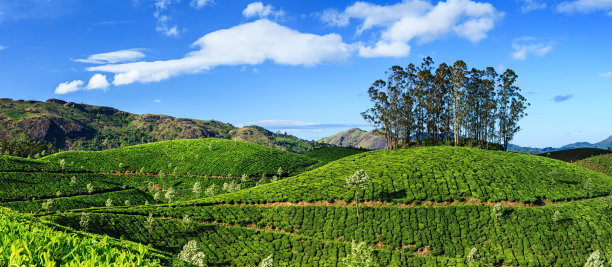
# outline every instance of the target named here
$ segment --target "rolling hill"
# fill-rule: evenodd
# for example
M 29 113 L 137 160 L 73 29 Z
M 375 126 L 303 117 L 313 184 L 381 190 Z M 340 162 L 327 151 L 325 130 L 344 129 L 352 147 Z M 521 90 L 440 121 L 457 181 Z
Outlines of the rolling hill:
M 560 160 L 567 162 L 574 162 L 595 156 L 607 154 L 611 154 L 612 151 L 595 148 L 575 148 L 571 149 L 549 152 L 540 154 L 537 155 Z
M 587 168 L 612 176 L 612 154 L 603 154 L 605 155 L 600 155 L 587 158 L 576 162 L 577 165 Z
M 249 176 L 274 175 L 280 166 L 284 171 L 284 175 L 297 174 L 317 161 L 305 156 L 251 143 L 213 138 L 167 141 L 138 145 L 103 151 L 69 151 L 57 153 L 41 159 L 51 162 L 58 162 L 63 159 L 72 166 L 82 166 L 87 170 L 102 172 L 137 173 L 157 174 L 161 171 L 167 174 L 198 175 L 203 176 L 240 176 L 244 174 Z
M 612 234 L 612 198 L 607 196 L 612 189 L 612 178 L 576 165 L 542 157 L 506 152 L 456 147 L 423 147 L 401 150 L 364 152 L 338 159 L 316 169 L 274 182 L 227 194 L 168 205 L 93 208 L 46 215 L 44 218 L 65 226 L 78 227 L 81 212 L 91 213 L 91 233 L 104 233 L 151 245 L 157 249 L 175 254 L 190 240 L 196 240 L 206 255 L 207 264 L 214 265 L 254 266 L 272 253 L 275 265 L 337 265 L 350 253 L 352 240 L 365 242 L 375 262 L 382 266 L 465 266 L 473 264 L 502 266 L 570 266 L 583 265 L 591 253 L 598 250 L 606 260 L 610 257 Z M 344 179 L 359 169 L 364 169 L 370 178 L 361 194 L 359 218 L 355 208 L 355 191 L 346 188 Z

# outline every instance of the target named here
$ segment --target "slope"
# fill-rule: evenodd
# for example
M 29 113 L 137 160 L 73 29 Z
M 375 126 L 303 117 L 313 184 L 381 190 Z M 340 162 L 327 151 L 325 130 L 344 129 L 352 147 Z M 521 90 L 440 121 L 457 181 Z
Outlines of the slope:
M 253 142 L 284 150 L 301 153 L 310 149 L 310 142 L 289 135 L 274 133 L 260 127 L 250 126 L 239 129 L 230 124 L 212 120 L 203 120 L 179 118 L 164 115 L 148 114 L 139 115 L 122 111 L 109 107 L 89 105 L 48 98 L 46 102 L 26 100 L 14 100 L 3 97 L 0 101 L 0 149 L 0 153 L 29 157 L 34 157 L 38 154 L 49 154 L 58 149 L 91 150 L 102 150 L 159 141 L 183 139 L 217 138 L 234 139 L 241 141 Z M 42 143 L 26 143 L 22 141 L 35 142 Z
M 74 166 L 84 166 L 84 169 L 100 172 L 132 172 L 156 174 L 160 172 L 171 174 L 218 176 L 224 177 L 245 175 L 252 176 L 266 174 L 271 175 L 276 173 L 281 167 L 285 175 L 297 174 L 317 162 L 304 156 L 251 143 L 212 138 L 206 139 L 166 141 L 140 145 L 104 151 L 73 151 L 61 152 L 41 159 L 52 162 L 58 162 L 62 159 Z
M 365 152 L 365 150 L 361 150 L 341 147 L 327 147 L 325 148 L 321 148 L 310 151 L 303 155 L 318 160 L 320 165 L 323 165 L 336 160 L 349 156 Z
M 345 187 L 345 178 L 359 169 L 364 169 L 371 179 L 363 195 L 364 201 L 376 201 L 406 203 L 417 203 L 422 201 L 447 202 L 475 199 L 494 202 L 505 201 L 527 203 L 536 203 L 547 200 L 560 201 L 607 195 L 612 189 L 612 179 L 605 175 L 571 164 L 547 158 L 508 152 L 494 151 L 460 147 L 421 147 L 399 150 L 371 151 L 343 158 L 311 171 L 277 182 L 224 195 L 196 201 L 200 203 L 248 203 L 318 201 L 326 200 L 330 202 L 336 199 L 347 201 L 354 199 L 354 191 Z
M 612 177 L 612 154 L 604 154 L 606 155 L 601 155 L 587 158 L 576 162 L 575 164 L 586 168 L 606 174 Z
M 372 251 L 372 259 L 382 266 L 469 266 L 468 255 L 473 250 L 474 263 L 498 266 L 581 266 L 592 252 L 599 250 L 606 259 L 610 257 L 612 234 L 612 197 L 607 196 L 612 188 L 612 178 L 572 164 L 542 157 L 506 152 L 457 147 L 421 147 L 402 150 L 365 152 L 342 158 L 316 169 L 272 183 L 223 195 L 169 205 L 126 207 L 96 208 L 49 215 L 48 219 L 66 226 L 78 227 L 80 212 L 90 212 L 93 219 L 92 232 L 123 236 L 135 242 L 149 242 L 156 248 L 176 254 L 188 240 L 197 240 L 207 255 L 207 262 L 212 265 L 253 266 L 271 253 L 278 265 L 337 265 L 350 253 L 352 241 L 364 241 Z M 345 188 L 344 179 L 358 169 L 364 169 L 372 180 L 365 185 L 365 200 L 361 201 L 359 215 L 354 205 L 354 191 Z
M 599 155 L 608 154 L 612 153 L 612 151 L 595 148 L 573 148 L 575 149 L 570 149 L 550 152 L 546 153 L 539 154 L 537 155 L 542 156 L 560 160 L 567 162 L 574 162 L 591 157 Z

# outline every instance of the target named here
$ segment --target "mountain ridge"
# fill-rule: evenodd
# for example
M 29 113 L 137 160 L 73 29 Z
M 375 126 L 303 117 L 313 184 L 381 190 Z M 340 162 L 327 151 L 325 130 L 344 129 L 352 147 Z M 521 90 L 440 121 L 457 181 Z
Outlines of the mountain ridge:
M 255 143 L 293 152 L 307 152 L 311 147 L 311 143 L 293 136 L 274 133 L 261 127 L 253 126 L 246 126 L 240 129 L 231 124 L 213 120 L 203 120 L 175 117 L 157 114 L 136 114 L 123 111 L 110 107 L 91 105 L 65 101 L 57 99 L 49 99 L 45 101 L 23 100 L 14 100 L 7 98 L 0 98 L 0 141 L 4 142 L 24 140 L 49 144 L 60 150 L 102 150 L 153 142 L 183 139 L 218 138 L 245 141 Z M 35 156 L 29 152 L 25 157 Z M 0 152 L 6 154 L 7 148 Z

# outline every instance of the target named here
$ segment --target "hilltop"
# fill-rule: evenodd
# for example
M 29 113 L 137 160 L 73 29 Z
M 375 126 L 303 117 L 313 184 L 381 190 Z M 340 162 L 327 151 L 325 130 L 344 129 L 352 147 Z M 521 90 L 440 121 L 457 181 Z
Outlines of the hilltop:
M 305 156 L 251 143 L 214 138 L 196 139 L 165 141 L 139 145 L 103 151 L 69 151 L 61 152 L 42 158 L 43 161 L 56 162 L 64 160 L 71 166 L 80 166 L 87 170 L 99 172 L 138 173 L 157 174 L 161 171 L 167 174 L 175 174 L 209 176 L 239 176 L 245 174 L 250 176 L 266 174 L 269 176 L 277 173 L 279 166 L 284 170 L 284 175 L 295 174 L 318 162 Z
M 354 192 L 345 186 L 345 178 L 360 169 L 366 170 L 371 180 L 363 196 L 365 201 L 377 201 L 399 203 L 418 203 L 424 201 L 442 202 L 465 201 L 472 199 L 494 202 L 505 201 L 525 203 L 538 203 L 546 200 L 561 201 L 584 198 L 588 196 L 605 196 L 612 190 L 612 179 L 605 175 L 561 161 L 535 156 L 509 152 L 495 151 L 461 147 L 418 147 L 409 149 L 371 151 L 342 158 L 319 168 L 273 183 L 203 200 L 207 203 L 236 203 L 294 202 L 332 201 L 336 199 L 347 201 L 353 199 Z M 583 185 L 589 180 L 589 190 Z
M 203 120 L 179 118 L 164 115 L 150 114 L 134 114 L 108 107 L 83 104 L 54 99 L 50 99 L 44 102 L 27 100 L 13 100 L 3 97 L 0 101 L 0 140 L 26 140 L 47 143 L 57 149 L 94 150 L 102 150 L 152 142 L 183 139 L 218 138 L 242 140 L 252 142 L 294 152 L 304 152 L 310 149 L 310 143 L 295 137 L 271 132 L 261 127 L 249 126 L 242 128 L 238 128 L 230 124 L 214 120 Z M 5 154 L 7 148 L 0 152 Z M 35 155 L 21 155 L 26 157 Z M 12 154 L 17 152 L 7 151 Z

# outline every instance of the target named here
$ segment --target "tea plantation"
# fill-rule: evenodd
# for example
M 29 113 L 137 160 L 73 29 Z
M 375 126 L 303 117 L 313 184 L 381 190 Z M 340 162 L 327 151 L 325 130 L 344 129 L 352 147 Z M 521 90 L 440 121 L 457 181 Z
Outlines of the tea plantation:
M 605 155 L 601 155 L 587 158 L 576 162 L 577 165 L 597 171 L 608 175 L 612 176 L 612 154 L 607 154 Z
M 63 159 L 72 166 L 83 166 L 88 170 L 101 172 L 142 173 L 156 174 L 162 171 L 167 174 L 181 174 L 215 176 L 233 176 L 240 177 L 243 173 L 252 176 L 271 175 L 276 174 L 280 166 L 284 171 L 284 175 L 298 174 L 318 161 L 304 156 L 251 143 L 212 138 L 202 139 L 180 140 L 159 142 L 103 151 L 72 151 L 57 153 L 41 159 L 51 162 L 58 162 Z
M 197 266 L 257 266 L 271 254 L 274 266 L 347 266 L 345 259 L 355 254 L 353 244 L 362 243 L 375 266 L 583 266 L 592 253 L 598 251 L 601 261 L 608 264 L 612 254 L 612 177 L 577 165 L 543 157 L 506 152 L 456 147 L 430 147 L 366 152 L 342 148 L 323 148 L 302 155 L 294 154 L 245 143 L 214 139 L 163 142 L 99 152 L 63 152 L 40 160 L 0 157 L 0 206 L 3 211 L 32 220 L 40 220 L 49 230 L 93 236 L 107 235 L 131 256 L 122 259 L 142 262 L 131 265 L 171 265 L 183 262 L 185 251 L 199 251 L 202 262 L 190 261 Z M 359 188 L 359 210 L 356 206 L 356 190 L 347 187 L 346 179 L 358 170 L 363 170 L 370 179 Z M 149 247 L 146 256 L 136 253 L 132 241 Z M 37 218 L 15 212 L 36 213 Z M 230 182 L 239 187 L 226 190 Z

